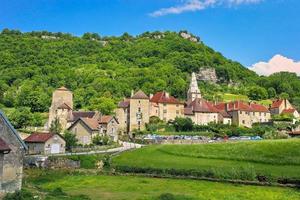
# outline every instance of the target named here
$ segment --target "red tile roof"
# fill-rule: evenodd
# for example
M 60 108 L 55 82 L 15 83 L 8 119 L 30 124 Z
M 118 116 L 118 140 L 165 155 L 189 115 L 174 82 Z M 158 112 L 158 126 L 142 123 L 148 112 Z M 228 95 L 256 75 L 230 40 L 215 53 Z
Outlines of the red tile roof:
M 0 152 L 10 151 L 10 149 L 8 145 L 9 144 L 5 144 L 7 143 L 1 138 L 0 139 Z
M 251 103 L 250 106 L 252 110 L 252 112 L 269 112 L 268 108 L 260 104 Z
M 163 91 L 164 92 L 157 92 L 150 100 L 150 102 L 159 103 L 175 104 L 180 104 L 180 101 L 178 100 L 174 97 L 167 94 L 167 93 Z
M 201 99 L 197 98 L 193 101 L 188 105 L 187 104 L 187 108 L 192 108 L 193 112 L 197 112 L 210 113 L 219 113 L 219 110 L 215 108 L 213 104 L 212 103 L 205 100 L 206 99 Z
M 55 135 L 56 134 L 50 133 L 33 133 L 25 139 L 24 140 L 25 142 L 34 143 L 43 143 L 50 139 L 51 137 Z
M 282 113 L 287 114 L 293 114 L 296 110 L 292 108 L 288 109 L 284 109 L 282 112 Z
M 241 101 L 234 101 L 236 102 L 223 103 L 219 103 L 216 105 L 214 106 L 219 110 L 227 110 L 228 112 L 233 111 L 241 111 L 258 112 L 269 112 L 268 108 L 260 104 L 251 103 L 249 106 L 249 103 Z
M 274 101 L 273 100 L 271 107 L 272 108 L 279 108 L 281 104 L 282 104 L 284 100 L 283 99 L 279 99 Z
M 149 99 L 149 97 L 141 90 L 140 90 L 134 94 L 131 98 L 132 99 Z

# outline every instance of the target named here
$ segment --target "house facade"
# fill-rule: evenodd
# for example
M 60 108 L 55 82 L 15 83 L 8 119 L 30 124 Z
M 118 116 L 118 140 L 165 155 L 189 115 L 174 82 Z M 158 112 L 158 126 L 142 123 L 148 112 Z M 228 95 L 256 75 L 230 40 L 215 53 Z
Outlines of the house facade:
M 17 132 L 2 112 L 0 110 L 0 181 L 1 179 L 0 186 L 0 193 L 13 192 L 21 189 L 22 184 L 23 166 L 23 158 L 27 147 Z
M 116 142 L 118 141 L 119 131 L 118 132 L 119 123 L 115 116 L 105 115 L 103 117 L 102 115 L 99 121 L 99 133 L 102 135 L 106 135 L 110 137 L 111 139 L 112 140 Z
M 298 118 L 299 118 L 299 113 L 287 99 L 279 99 L 274 101 L 273 101 L 270 107 L 270 110 L 271 114 L 277 115 L 282 114 L 291 114 L 293 117 Z
M 150 111 L 150 101 L 149 97 L 142 91 L 140 90 L 135 93 L 132 91 L 131 97 L 120 102 L 119 103 L 117 109 L 115 110 L 116 116 L 116 118 L 119 123 L 119 127 L 121 132 L 126 133 L 131 132 L 135 130 L 145 130 L 147 122 L 148 123 L 149 123 Z
M 56 154 L 65 153 L 66 142 L 65 141 L 63 137 L 57 134 L 51 133 L 32 133 L 32 134 L 25 139 L 24 138 L 25 143 L 28 147 L 28 149 L 27 153 L 31 155 L 36 155 L 40 154 L 45 155 Z
M 232 124 L 239 126 L 249 127 L 250 128 L 255 123 L 265 123 L 270 121 L 271 119 L 271 114 L 269 110 L 264 106 L 259 104 L 251 103 L 240 101 L 234 101 L 236 102 L 223 103 L 219 103 L 214 106 L 221 112 L 224 112 L 229 114 L 231 116 L 232 120 Z
M 159 119 L 164 121 L 166 122 L 170 120 L 174 120 L 177 117 L 183 117 L 184 115 L 183 110 L 184 112 L 184 104 L 168 93 L 163 91 L 164 92 L 158 92 L 154 95 L 150 95 L 150 116 L 155 116 L 159 117 Z
M 192 120 L 195 124 L 200 125 L 206 125 L 210 123 L 218 123 L 219 117 L 219 112 L 214 106 L 211 102 L 205 100 L 205 99 L 200 98 L 196 98 L 192 101 L 187 103 L 187 104 L 184 110 L 184 115 Z
M 118 121 L 114 116 L 104 115 L 105 116 L 100 116 L 100 118 L 99 119 L 91 118 L 79 118 L 67 129 L 70 131 L 74 134 L 75 134 L 79 144 L 86 145 L 90 145 L 93 141 L 93 137 L 98 136 L 96 135 L 105 136 L 109 136 L 111 140 L 115 141 L 115 143 L 118 139 L 119 131 L 119 125 Z
M 52 122 L 56 119 L 58 119 L 62 127 L 62 131 L 66 130 L 67 129 L 79 118 L 93 118 L 97 119 L 100 117 L 100 113 L 97 111 L 74 111 L 73 108 L 73 93 L 68 89 L 64 87 L 62 87 L 57 89 L 53 92 L 52 99 L 51 107 L 49 109 L 49 117 L 48 122 L 47 129 L 50 129 L 51 125 Z

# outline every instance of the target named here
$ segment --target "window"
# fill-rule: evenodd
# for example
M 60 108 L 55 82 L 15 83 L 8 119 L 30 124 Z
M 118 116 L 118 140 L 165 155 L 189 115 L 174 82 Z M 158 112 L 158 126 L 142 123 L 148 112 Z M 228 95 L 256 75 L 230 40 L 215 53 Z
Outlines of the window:
M 125 125 L 127 122 L 128 121 L 125 121 Z
M 264 116 L 266 116 L 266 113 L 264 113 Z
M 176 107 L 179 107 L 179 104 L 176 104 Z
M 139 112 L 141 112 L 141 108 L 139 106 L 138 111 Z
M 242 120 L 242 123 L 245 124 L 245 120 Z
M 140 104 L 141 102 L 139 99 L 138 103 Z
M 242 111 L 240 111 L 240 114 L 242 114 Z
M 179 110 L 176 110 L 176 114 L 178 115 L 179 114 Z
M 262 113 L 260 111 L 259 115 L 260 117 Z
M 163 120 L 166 121 L 166 117 L 164 117 Z
M 167 113 L 167 110 L 164 110 L 163 113 Z
M 164 102 L 163 106 L 167 106 L 166 102 L 165 104 Z

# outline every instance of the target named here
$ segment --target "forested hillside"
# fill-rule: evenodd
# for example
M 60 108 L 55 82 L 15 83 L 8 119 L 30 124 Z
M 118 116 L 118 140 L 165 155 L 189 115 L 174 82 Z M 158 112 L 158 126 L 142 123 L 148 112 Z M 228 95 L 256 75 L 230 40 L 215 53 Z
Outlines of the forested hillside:
M 254 100 L 273 98 L 278 95 L 288 96 L 295 102 L 299 102 L 300 88 L 300 81 L 295 74 L 287 73 L 276 74 L 269 77 L 260 77 L 237 62 L 231 61 L 207 46 L 202 42 L 194 42 L 183 38 L 179 33 L 171 32 L 157 32 L 151 33 L 147 32 L 134 37 L 126 33 L 119 37 L 101 37 L 97 34 L 86 33 L 81 37 L 76 37 L 69 34 L 42 32 L 21 33 L 20 31 L 4 29 L 0 35 L 0 107 L 28 108 L 32 112 L 47 112 L 51 101 L 51 94 L 55 88 L 64 85 L 74 92 L 76 109 L 101 109 L 105 112 L 110 112 L 116 102 L 124 96 L 129 96 L 131 89 L 143 89 L 147 94 L 162 90 L 166 90 L 176 97 L 184 99 L 188 85 L 191 71 L 197 72 L 201 67 L 212 67 L 216 69 L 217 75 L 223 80 L 217 85 L 200 82 L 200 86 L 206 98 L 211 99 L 218 98 L 216 93 L 230 93 L 247 95 Z

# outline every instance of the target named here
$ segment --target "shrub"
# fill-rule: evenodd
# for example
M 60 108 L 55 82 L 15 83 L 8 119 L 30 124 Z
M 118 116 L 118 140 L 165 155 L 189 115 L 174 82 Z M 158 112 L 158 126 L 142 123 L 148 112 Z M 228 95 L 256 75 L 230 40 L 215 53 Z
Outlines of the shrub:
M 33 194 L 31 192 L 24 189 L 20 190 L 22 191 L 18 191 L 14 193 L 11 193 L 10 195 L 10 193 L 5 196 L 3 200 L 29 200 L 33 199 Z

